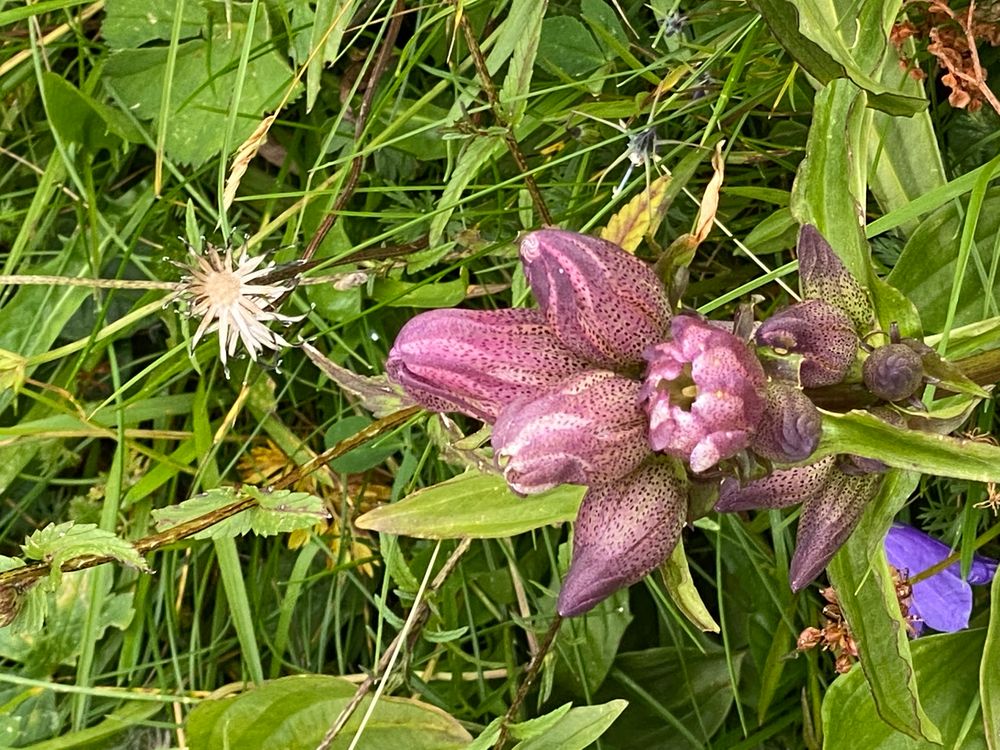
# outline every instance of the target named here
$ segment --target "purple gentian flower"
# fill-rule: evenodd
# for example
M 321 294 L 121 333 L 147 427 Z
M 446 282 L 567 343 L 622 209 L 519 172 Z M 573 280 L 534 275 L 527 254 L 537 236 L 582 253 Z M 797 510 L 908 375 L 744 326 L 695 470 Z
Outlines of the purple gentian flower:
M 920 635 L 926 626 L 941 632 L 954 632 L 968 627 L 972 606 L 972 585 L 983 585 L 991 582 L 997 570 L 997 561 L 975 554 L 967 579 L 962 579 L 958 562 L 924 580 L 913 584 L 909 611 L 913 619 L 914 635 Z M 952 552 L 948 545 L 910 526 L 894 523 L 884 541 L 887 560 L 897 569 L 913 577 L 946 559 Z
M 649 415 L 651 447 L 688 460 L 693 471 L 702 472 L 748 448 L 764 410 L 763 392 L 766 380 L 762 366 L 747 345 L 730 332 L 692 315 L 674 317 L 671 326 L 672 340 L 652 346 L 645 354 L 649 364 L 641 395 Z
M 588 485 L 577 519 L 573 559 L 557 604 L 559 612 L 568 616 L 582 613 L 622 587 L 639 580 L 663 562 L 675 546 L 686 517 L 687 501 L 683 471 L 670 459 L 654 456 L 650 442 L 648 420 L 639 400 L 645 350 L 668 337 L 671 319 L 670 305 L 660 281 L 645 263 L 610 242 L 566 231 L 547 229 L 528 234 L 521 243 L 521 258 L 539 310 L 439 310 L 421 314 L 407 323 L 398 336 L 386 363 L 387 374 L 421 405 L 436 411 L 457 411 L 494 425 L 492 441 L 496 463 L 514 491 L 525 494 L 539 492 L 565 482 Z

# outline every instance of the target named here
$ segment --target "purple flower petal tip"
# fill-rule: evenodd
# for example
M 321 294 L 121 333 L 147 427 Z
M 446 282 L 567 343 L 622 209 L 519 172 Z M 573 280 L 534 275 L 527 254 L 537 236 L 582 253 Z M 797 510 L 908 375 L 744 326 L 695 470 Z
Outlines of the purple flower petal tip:
M 842 310 L 822 300 L 811 299 L 787 307 L 764 321 L 757 330 L 755 338 L 759 345 L 769 347 L 779 354 L 801 354 L 800 380 L 803 387 L 813 388 L 836 384 L 846 376 L 856 356 L 858 349 L 858 339 L 851 320 Z
M 496 460 L 509 484 L 515 491 L 526 494 L 541 492 L 563 483 L 586 484 L 612 481 L 632 471 L 650 454 L 645 416 L 638 404 L 638 382 L 604 371 L 593 370 L 571 376 L 537 398 L 516 401 L 502 411 L 496 423 L 492 437 Z
M 455 411 L 492 423 L 505 405 L 519 398 L 534 395 L 568 375 L 586 369 L 588 364 L 562 346 L 547 327 L 541 313 L 535 310 L 514 309 L 491 311 L 441 309 L 424 312 L 410 320 L 399 333 L 386 363 L 387 376 L 426 409 L 440 412 Z
M 671 324 L 672 340 L 652 346 L 645 355 L 649 364 L 641 395 L 650 419 L 650 441 L 654 450 L 666 452 L 688 461 L 693 471 L 702 472 L 748 447 L 765 405 L 760 395 L 766 380 L 762 367 L 749 347 L 734 335 L 696 316 L 682 315 L 674 318 Z
M 930 577 L 912 585 L 910 613 L 915 619 L 917 634 L 922 633 L 924 625 L 940 632 L 955 632 L 967 627 L 972 608 L 972 593 L 970 584 L 983 585 L 991 582 L 996 572 L 998 562 L 975 554 L 967 581 L 960 578 L 960 564 L 956 563 Z M 912 527 L 897 523 L 890 528 L 884 542 L 887 559 L 897 569 L 913 577 L 946 559 L 951 554 L 951 548 L 946 544 Z
M 815 226 L 806 224 L 801 227 L 797 247 L 799 266 L 800 287 L 804 298 L 824 300 L 847 313 L 856 331 L 868 332 L 874 313 L 871 303 L 863 287 L 847 268 L 824 237 Z
M 526 235 L 521 242 L 520 251 L 527 278 L 550 327 L 564 346 L 599 367 L 609 369 L 636 367 L 641 364 L 643 351 L 650 345 L 661 340 L 667 332 L 671 316 L 669 305 L 661 282 L 644 262 L 610 242 L 585 235 L 556 229 L 542 229 Z
M 572 561 L 558 598 L 557 609 L 560 615 L 567 617 L 583 614 L 617 591 L 638 581 L 665 561 L 676 545 L 686 518 L 686 498 L 685 489 L 669 459 L 651 458 L 624 479 L 613 484 L 592 486 L 586 494 L 575 526 Z
M 818 577 L 839 548 L 847 539 L 856 526 L 867 504 L 877 491 L 881 480 L 881 475 L 871 474 L 852 476 L 833 468 L 821 491 L 804 503 L 798 526 L 796 547 L 790 567 L 789 576 L 792 591 L 799 591 Z
M 751 446 L 755 453 L 770 460 L 789 463 L 801 461 L 809 457 L 818 447 L 821 431 L 821 418 L 817 407 L 797 388 L 787 383 L 773 382 L 768 385 L 765 395 L 765 407 Z

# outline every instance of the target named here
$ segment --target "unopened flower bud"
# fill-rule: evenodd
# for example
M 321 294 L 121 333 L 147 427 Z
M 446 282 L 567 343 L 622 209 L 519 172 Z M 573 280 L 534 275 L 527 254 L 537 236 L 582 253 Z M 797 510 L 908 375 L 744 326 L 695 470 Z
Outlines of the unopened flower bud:
M 496 460 L 511 488 L 522 494 L 542 492 L 563 483 L 580 484 L 611 482 L 636 468 L 651 453 L 648 442 L 646 418 L 638 403 L 639 383 L 610 372 L 593 370 L 569 377 L 556 387 L 538 398 L 518 400 L 503 410 L 497 420 L 492 437 Z
M 836 384 L 844 379 L 855 358 L 858 347 L 858 339 L 851 321 L 842 310 L 822 300 L 811 299 L 790 306 L 770 317 L 761 324 L 754 336 L 758 344 L 772 348 L 778 354 L 801 354 L 800 382 L 803 387 L 813 388 Z
M 424 407 L 436 411 L 457 411 L 492 423 L 505 405 L 518 398 L 536 395 L 568 375 L 586 369 L 588 365 L 561 345 L 545 324 L 542 314 L 536 310 L 514 309 L 491 311 L 440 309 L 423 313 L 410 320 L 399 333 L 385 366 L 389 379 L 402 386 L 406 393 Z
M 520 250 L 525 272 L 540 308 L 559 341 L 572 352 L 598 366 L 609 369 L 637 367 L 642 364 L 642 354 L 648 346 L 662 340 L 667 332 L 671 316 L 663 285 L 651 269 L 644 262 L 610 242 L 582 234 L 554 229 L 545 229 L 530 233 L 522 240 Z
M 651 457 L 629 475 L 611 484 L 591 486 L 584 498 L 574 530 L 572 562 L 558 599 L 558 611 L 563 617 L 582 614 L 618 590 L 639 580 L 665 561 L 676 545 L 686 519 L 687 503 L 685 488 L 675 471 L 673 458 Z
M 776 381 L 768 384 L 765 394 L 765 406 L 751 445 L 752 450 L 760 456 L 775 461 L 792 463 L 808 458 L 818 447 L 821 431 L 821 418 L 818 410 L 809 398 L 793 385 Z
M 873 351 L 864 362 L 862 370 L 863 379 L 866 386 L 874 395 L 886 401 L 894 402 L 903 400 L 913 395 L 922 383 L 924 372 L 921 356 L 905 343 L 890 343 Z
M 870 300 L 862 285 L 850 272 L 815 226 L 807 224 L 801 227 L 797 247 L 799 266 L 800 287 L 804 298 L 823 300 L 835 306 L 847 314 L 856 332 L 864 333 L 869 330 L 874 313 Z

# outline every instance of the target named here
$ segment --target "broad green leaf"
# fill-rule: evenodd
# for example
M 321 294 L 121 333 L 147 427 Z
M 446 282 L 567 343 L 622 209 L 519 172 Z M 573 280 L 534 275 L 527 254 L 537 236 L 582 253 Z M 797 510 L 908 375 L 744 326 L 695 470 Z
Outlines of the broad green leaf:
M 514 746 L 514 750 L 583 750 L 604 734 L 607 729 L 618 717 L 629 703 L 625 700 L 617 699 L 604 704 L 578 707 L 573 708 L 546 729 L 544 733 L 526 739 Z M 516 737 L 516 728 L 512 726 L 512 735 Z
M 202 702 L 189 714 L 186 724 L 189 745 L 200 750 L 295 750 L 316 747 L 332 723 L 354 694 L 357 686 L 339 678 L 321 675 L 300 675 L 269 681 L 236 697 Z M 460 750 L 473 739 L 456 720 L 436 707 L 411 699 L 383 696 L 378 701 L 357 746 L 361 750 Z M 343 750 L 349 746 L 372 699 L 370 695 L 363 700 L 331 747 L 335 750 Z
M 145 560 L 129 542 L 116 536 L 111 532 L 100 528 L 95 524 L 77 524 L 70 521 L 59 524 L 50 524 L 30 535 L 22 546 L 25 556 L 30 559 L 49 562 L 51 567 L 50 582 L 53 588 L 59 584 L 62 575 L 61 566 L 72 558 L 91 555 L 107 555 L 125 564 L 147 572 L 150 570 Z
M 399 535 L 436 539 L 469 537 L 478 538 L 501 538 L 538 528 L 546 525 L 574 520 L 585 490 L 582 486 L 564 485 L 547 492 L 522 498 L 515 495 L 500 476 L 468 472 L 458 477 L 417 491 L 398 502 L 376 508 L 357 519 L 356 524 L 359 528 Z
M 157 714 L 165 710 L 165 706 L 159 703 L 143 701 L 126 702 L 113 713 L 107 715 L 94 725 L 78 731 L 64 733 L 52 739 L 25 746 L 20 750 L 95 750 L 99 747 L 122 747 L 119 742 L 125 738 L 112 739 L 127 732 L 132 731 L 143 722 L 150 720 Z
M 932 333 L 941 332 L 945 326 L 965 216 L 954 203 L 949 203 L 922 221 L 907 242 L 898 261 L 887 280 L 912 300 L 919 310 L 925 331 Z M 988 190 L 978 218 L 968 271 L 963 278 L 953 325 L 958 326 L 975 323 L 985 317 L 995 315 L 1000 297 L 1000 273 L 989 287 L 988 273 L 994 252 L 994 241 L 1000 229 L 1000 189 Z
M 581 21 L 571 16 L 555 16 L 544 20 L 538 53 L 539 59 L 545 67 L 558 71 L 570 79 L 579 79 L 594 71 L 605 63 L 605 56 L 601 48 Z
M 376 301 L 392 307 L 443 308 L 456 306 L 466 298 L 468 289 L 468 281 L 463 271 L 461 278 L 452 281 L 432 283 L 423 282 L 409 283 L 389 278 L 380 279 L 375 282 L 372 292 L 372 297 Z
M 176 10 L 179 4 L 174 0 L 108 0 L 101 28 L 102 36 L 111 48 L 137 48 L 151 41 L 166 41 L 170 39 Z M 197 2 L 186 2 L 182 4 L 183 12 L 179 38 L 184 39 L 198 35 L 208 18 L 205 6 Z
M 848 453 L 878 459 L 893 467 L 939 476 L 985 482 L 1000 482 L 1000 447 L 981 442 L 941 435 L 896 428 L 864 411 L 854 411 L 846 414 L 823 413 L 823 433 L 819 449 L 814 456 L 818 458 L 832 454 Z
M 862 230 L 866 192 L 865 174 L 867 170 L 864 147 L 865 95 L 847 80 L 836 80 L 820 90 L 814 101 L 814 109 L 805 158 L 799 167 L 793 188 L 791 211 L 800 224 L 810 223 L 816 226 L 851 272 L 864 286 L 868 285 L 870 260 L 869 249 Z
M 100 102 L 85 94 L 61 77 L 47 71 L 42 77 L 49 123 L 64 140 L 82 145 L 90 152 L 103 148 L 114 150 L 126 140 L 140 144 L 143 140 L 142 133 L 121 112 Z
M 166 122 L 158 122 L 169 47 L 165 46 L 121 50 L 110 57 L 104 70 L 104 81 L 134 115 L 143 120 L 154 120 L 157 128 L 167 128 L 166 149 L 168 156 L 175 161 L 197 166 L 219 153 L 225 141 L 228 112 L 234 97 L 238 65 L 245 41 L 246 22 L 234 21 L 213 26 L 211 35 L 179 44 Z M 276 106 L 292 81 L 292 73 L 281 53 L 273 49 L 250 57 L 240 98 L 240 116 L 237 120 L 232 143 L 242 143 L 254 130 L 262 113 Z M 268 45 L 271 40 L 269 26 L 263 13 L 254 26 L 253 45 Z
M 925 97 L 910 95 L 880 81 L 878 68 L 884 55 L 895 55 L 887 45 L 886 33 L 898 9 L 898 2 L 839 3 L 817 0 L 750 0 L 750 5 L 764 17 L 775 36 L 793 59 L 822 84 L 827 84 L 835 79 L 849 79 L 857 86 L 869 93 L 871 105 L 890 114 L 909 115 L 927 108 Z
M 608 700 L 613 697 L 629 699 L 629 706 L 601 740 L 602 747 L 608 750 L 633 750 L 637 748 L 668 748 L 672 750 L 703 750 L 711 741 L 733 706 L 732 683 L 724 648 L 707 640 L 700 641 L 700 649 L 683 640 L 684 648 L 660 647 L 620 654 L 608 678 L 593 700 Z M 738 681 L 746 651 L 733 653 L 733 665 Z
M 505 25 L 517 25 L 518 33 L 511 56 L 509 67 L 499 94 L 500 103 L 506 108 L 506 114 L 509 125 L 516 126 L 522 118 L 526 109 L 528 96 L 545 12 L 548 4 L 547 0 L 513 0 Z
M 924 689 L 923 705 L 941 731 L 941 744 L 908 737 L 879 720 L 870 690 L 860 669 L 856 667 L 849 673 L 838 677 L 828 689 L 823 702 L 824 748 L 830 750 L 941 750 L 942 746 L 948 750 L 986 750 L 987 744 L 978 716 L 971 716 L 972 711 L 978 715 L 977 676 L 979 660 L 983 650 L 984 630 L 978 629 L 951 634 L 932 635 L 919 638 L 911 644 L 913 666 L 916 680 Z M 970 725 L 967 732 L 962 732 L 965 725 Z
M 329 517 L 322 499 L 308 493 L 283 490 L 268 492 L 245 484 L 240 491 L 258 501 L 253 507 L 224 519 L 189 538 L 196 539 L 211 539 L 234 538 L 251 532 L 260 536 L 267 536 L 309 528 Z M 160 532 L 219 509 L 236 501 L 240 497 L 232 487 L 219 487 L 178 504 L 154 510 L 152 515 Z
M 334 471 L 347 474 L 360 473 L 379 465 L 388 457 L 403 447 L 398 441 L 379 440 L 359 446 L 329 462 L 329 467 Z M 339 442 L 352 437 L 366 427 L 372 424 L 372 418 L 358 415 L 344 418 L 332 424 L 324 436 L 324 448 L 329 449 Z
M 983 722 L 989 750 L 1000 750 L 1000 576 L 995 576 L 992 582 L 990 600 L 991 605 L 989 624 L 979 672 L 979 691 L 983 714 Z
M 907 626 L 900 610 L 894 581 L 885 556 L 883 541 L 893 518 L 917 485 L 918 475 L 891 470 L 887 475 L 878 494 L 867 507 L 857 527 L 829 564 L 828 573 L 838 595 L 838 601 L 858 646 L 860 663 L 881 719 L 896 729 L 914 738 L 938 742 L 941 734 L 922 706 L 913 672 Z M 927 689 L 937 688 L 932 682 Z
M 620 644 L 626 630 L 633 620 L 629 604 L 629 594 L 627 589 L 623 589 L 604 600 L 584 616 L 565 619 L 562 624 L 556 646 L 560 657 L 554 677 L 555 684 L 572 696 L 585 698 L 593 695 L 604 681 L 618 653 Z M 560 548 L 568 553 L 569 545 L 564 545 Z M 554 601 L 552 611 L 547 613 L 554 614 Z
M 720 627 L 709 612 L 693 582 L 683 545 L 682 539 L 674 549 L 670 557 L 660 568 L 665 586 L 673 601 L 690 622 L 703 631 L 716 633 L 720 632 Z

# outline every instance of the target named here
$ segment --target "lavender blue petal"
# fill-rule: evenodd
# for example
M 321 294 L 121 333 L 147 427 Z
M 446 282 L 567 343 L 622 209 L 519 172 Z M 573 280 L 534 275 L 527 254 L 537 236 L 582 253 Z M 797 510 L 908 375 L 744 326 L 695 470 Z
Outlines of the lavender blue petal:
M 685 488 L 675 472 L 673 461 L 661 457 L 651 458 L 620 482 L 591 486 L 584 498 L 574 530 L 572 561 L 559 596 L 557 608 L 562 616 L 574 616 L 584 613 L 618 590 L 638 581 L 665 561 L 677 543 L 686 518 L 687 502 Z
M 641 366 L 643 350 L 663 339 L 668 329 L 671 316 L 668 302 L 661 282 L 644 262 L 610 242 L 585 235 L 556 229 L 544 229 L 527 234 L 522 241 L 520 249 L 526 275 L 547 322 L 565 347 L 599 367 L 607 369 L 626 369 Z
M 594 370 L 570 376 L 538 398 L 517 400 L 501 411 L 493 431 L 492 440 L 496 460 L 511 488 L 523 494 L 541 492 L 563 483 L 586 484 L 611 482 L 633 471 L 650 453 L 645 415 L 638 405 L 639 383 L 610 372 Z
M 537 395 L 568 375 L 586 369 L 588 364 L 562 346 L 545 324 L 543 315 L 535 310 L 514 309 L 487 311 L 442 309 L 425 312 L 411 319 L 399 333 L 386 363 L 387 375 L 425 408 L 437 411 L 457 411 L 492 423 L 505 405 L 519 398 Z

